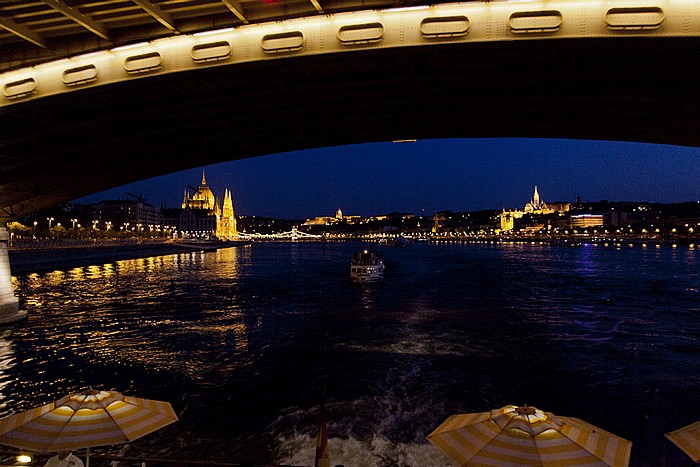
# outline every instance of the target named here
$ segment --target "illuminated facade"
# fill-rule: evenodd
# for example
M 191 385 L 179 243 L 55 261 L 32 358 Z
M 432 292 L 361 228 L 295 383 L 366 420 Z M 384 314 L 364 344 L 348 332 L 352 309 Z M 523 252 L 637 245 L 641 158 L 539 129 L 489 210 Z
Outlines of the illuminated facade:
M 538 188 L 539 187 L 535 186 L 533 196 L 530 202 L 526 204 L 523 211 L 526 213 L 535 214 L 550 214 L 555 212 L 552 208 L 542 201 L 538 192 Z
M 445 226 L 447 222 L 448 218 L 448 212 L 439 212 L 434 214 L 433 219 L 433 225 L 431 231 L 433 233 L 437 233 L 441 231 Z
M 312 219 L 308 219 L 304 222 L 303 226 L 313 226 L 328 225 L 340 222 L 340 220 L 335 217 L 325 216 L 319 216 Z
M 342 210 L 338 208 L 334 217 L 328 216 L 318 216 L 313 219 L 307 219 L 302 226 L 306 227 L 328 225 L 345 222 L 349 224 L 357 223 L 361 221 L 361 217 L 356 215 L 343 215 Z
M 185 191 L 182 205 L 182 209 L 203 210 L 214 211 L 219 209 L 213 193 L 210 188 L 206 184 L 206 180 L 203 172 L 201 184 L 197 189 L 195 194 L 190 198 L 189 191 Z
M 603 226 L 603 214 L 583 214 L 571 216 L 571 228 L 586 228 L 590 227 Z
M 523 210 L 508 210 L 504 209 L 500 216 L 500 225 L 501 231 L 509 231 L 515 229 L 515 220 L 522 218 L 525 214 L 542 215 L 552 214 L 556 212 L 567 212 L 570 208 L 570 203 L 558 203 L 546 204 L 541 198 L 536 185 L 530 202 L 526 203 Z
M 189 191 L 185 191 L 181 208 L 176 216 L 171 217 L 171 222 L 176 229 L 179 236 L 187 238 L 216 238 L 226 240 L 238 239 L 237 224 L 230 190 L 226 189 L 222 205 L 216 198 L 207 183 L 203 173 L 201 183 L 191 197 Z
M 504 209 L 500 216 L 501 231 L 509 231 L 514 229 L 516 212 L 514 211 L 507 211 Z M 522 214 L 519 215 L 522 217 Z
M 232 198 L 230 190 L 226 189 L 225 192 L 222 209 L 217 228 L 217 237 L 225 239 L 234 239 L 238 237 L 237 224 L 233 207 Z

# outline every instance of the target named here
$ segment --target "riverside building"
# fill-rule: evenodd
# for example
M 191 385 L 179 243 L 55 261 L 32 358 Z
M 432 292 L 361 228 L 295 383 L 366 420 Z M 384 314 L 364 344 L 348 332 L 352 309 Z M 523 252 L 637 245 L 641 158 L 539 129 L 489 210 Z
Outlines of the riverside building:
M 161 214 L 159 210 L 150 204 L 146 203 L 144 199 L 140 197 L 135 197 L 135 200 L 104 200 L 92 206 L 92 216 L 94 220 L 94 225 L 111 226 L 115 229 L 138 230 L 140 232 L 150 232 L 157 228 L 161 223 Z

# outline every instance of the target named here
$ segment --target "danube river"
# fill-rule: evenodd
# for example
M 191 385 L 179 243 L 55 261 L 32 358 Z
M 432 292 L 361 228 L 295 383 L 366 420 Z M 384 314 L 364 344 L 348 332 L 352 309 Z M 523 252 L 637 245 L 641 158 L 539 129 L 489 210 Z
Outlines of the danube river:
M 413 243 L 404 248 L 382 247 L 387 267 L 385 281 L 366 286 L 349 281 L 349 262 L 353 251 L 377 245 L 357 242 L 299 243 L 262 243 L 204 253 L 186 253 L 14 277 L 16 291 L 30 315 L 25 322 L 0 328 L 0 416 L 31 408 L 85 387 L 116 389 L 128 395 L 170 401 L 181 420 L 120 450 L 126 455 L 305 465 L 313 464 L 318 403 L 325 387 L 332 465 L 343 464 L 347 467 L 442 466 L 452 465 L 424 438 L 450 414 L 487 411 L 509 404 L 526 404 L 560 415 L 579 418 L 633 441 L 631 466 L 694 465 L 662 435 L 700 419 L 700 248 L 630 245 L 568 247 L 534 244 Z

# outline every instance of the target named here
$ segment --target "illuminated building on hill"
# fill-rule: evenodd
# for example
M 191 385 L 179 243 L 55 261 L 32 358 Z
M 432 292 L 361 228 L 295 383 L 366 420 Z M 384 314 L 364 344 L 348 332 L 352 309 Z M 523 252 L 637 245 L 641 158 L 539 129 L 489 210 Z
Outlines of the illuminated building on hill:
M 303 227 L 330 225 L 344 222 L 350 224 L 358 222 L 362 220 L 360 216 L 354 215 L 343 215 L 342 210 L 338 208 L 334 217 L 330 216 L 318 216 L 313 219 L 307 219 L 302 226 Z
M 525 205 L 523 212 L 533 214 L 550 214 L 556 211 L 546 203 L 540 199 L 537 186 L 535 186 L 533 196 L 530 202 Z
M 554 203 L 548 204 L 543 201 L 540 197 L 537 186 L 535 186 L 533 196 L 530 201 L 525 205 L 523 210 L 508 210 L 504 209 L 500 216 L 501 231 L 509 231 L 515 228 L 516 219 L 521 219 L 525 214 L 538 215 L 543 215 L 552 214 L 558 212 L 567 212 L 570 208 L 570 203 Z

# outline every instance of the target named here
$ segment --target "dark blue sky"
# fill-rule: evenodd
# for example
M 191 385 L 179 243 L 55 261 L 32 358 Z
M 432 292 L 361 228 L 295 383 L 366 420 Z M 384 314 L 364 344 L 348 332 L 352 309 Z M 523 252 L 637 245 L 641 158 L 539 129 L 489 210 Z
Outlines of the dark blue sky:
M 217 196 L 222 197 L 225 188 L 231 189 L 237 214 L 277 217 L 292 219 L 334 214 L 339 207 L 344 214 L 371 215 L 396 211 L 431 214 L 439 210 L 470 211 L 483 209 L 520 208 L 531 198 L 534 185 L 538 185 L 543 201 L 572 201 L 579 195 L 583 201 L 621 201 L 680 202 L 700 199 L 700 149 L 682 147 L 633 143 L 520 139 L 452 139 L 398 143 L 369 144 L 277 154 L 204 167 L 208 184 Z M 85 202 L 122 198 L 128 192 L 142 195 L 153 205 L 180 206 L 186 185 L 197 186 L 201 179 L 202 167 L 128 185 L 79 200 Z

